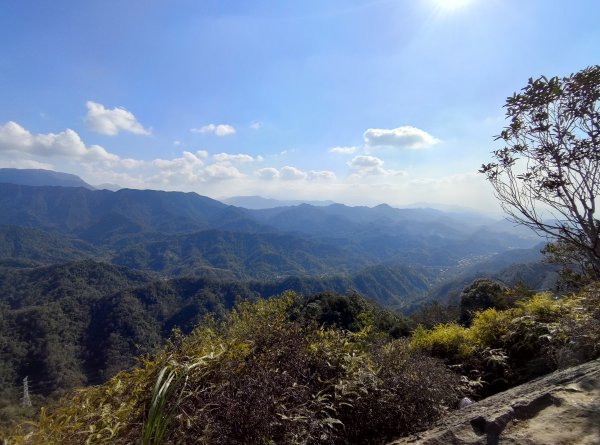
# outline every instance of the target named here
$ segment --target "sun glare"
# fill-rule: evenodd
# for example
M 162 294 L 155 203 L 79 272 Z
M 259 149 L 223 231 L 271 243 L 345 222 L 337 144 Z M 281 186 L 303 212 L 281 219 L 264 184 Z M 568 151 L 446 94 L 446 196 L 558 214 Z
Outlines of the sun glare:
M 475 0 L 435 0 L 436 5 L 440 10 L 450 12 L 465 8 Z

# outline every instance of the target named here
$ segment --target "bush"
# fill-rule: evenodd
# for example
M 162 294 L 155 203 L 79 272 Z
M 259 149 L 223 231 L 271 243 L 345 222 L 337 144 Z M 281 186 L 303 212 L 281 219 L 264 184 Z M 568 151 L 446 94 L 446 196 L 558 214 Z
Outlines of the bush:
M 423 351 L 434 356 L 442 359 L 451 364 L 461 363 L 475 354 L 475 342 L 470 330 L 455 323 L 439 324 L 432 329 L 426 330 L 420 326 L 413 332 L 411 343 L 411 349 Z
M 402 339 L 394 341 L 374 350 L 372 364 L 375 368 L 366 373 L 361 373 L 358 388 L 359 396 L 353 399 L 350 405 L 341 405 L 340 418 L 345 426 L 342 443 L 358 443 L 362 444 L 386 442 L 401 433 L 424 429 L 443 414 L 448 407 L 457 404 L 458 375 L 449 372 L 440 361 L 429 356 L 412 352 L 406 340 Z
M 420 327 L 412 334 L 411 349 L 423 351 L 442 359 L 449 365 L 454 366 L 471 379 L 480 379 L 486 384 L 480 391 L 480 395 L 489 395 L 552 371 L 560 367 L 577 364 L 600 356 L 600 285 L 589 287 L 582 292 L 557 299 L 548 293 L 540 293 L 515 303 L 516 307 L 504 310 L 491 308 L 473 313 L 472 325 L 467 329 L 456 324 L 439 325 L 429 330 Z
M 344 295 L 333 293 L 321 293 L 312 296 L 297 299 L 289 311 L 291 319 L 306 322 L 315 321 L 318 325 L 335 326 L 341 329 L 356 332 L 371 324 L 379 331 L 387 334 L 394 338 L 399 338 L 409 335 L 408 319 L 388 309 L 383 308 L 375 303 L 355 293 Z
M 80 391 L 51 413 L 42 413 L 30 442 L 50 444 L 139 443 L 146 431 L 145 443 L 157 443 L 161 436 L 164 444 L 189 443 L 304 443 L 308 444 L 379 443 L 426 426 L 457 400 L 460 384 L 458 376 L 450 372 L 438 360 L 412 353 L 404 339 L 391 341 L 363 319 L 363 327 L 356 332 L 289 319 L 290 308 L 299 302 L 295 294 L 287 294 L 282 297 L 238 305 L 221 324 L 207 318 L 189 337 L 176 336 L 153 360 L 146 360 L 141 369 L 119 374 L 105 385 Z M 15 435 L 13 441 L 24 444 L 23 436 Z
M 505 288 L 497 282 L 487 279 L 478 279 L 464 289 L 461 294 L 460 301 L 460 323 L 468 326 L 471 322 L 475 312 L 491 308 L 505 309 L 507 305 L 505 298 Z
M 432 329 L 435 325 L 448 323 L 457 322 L 459 318 L 459 306 L 450 304 L 444 305 L 436 301 L 431 301 L 421 305 L 415 312 L 410 315 L 410 318 L 414 325 L 421 325 L 427 329 Z

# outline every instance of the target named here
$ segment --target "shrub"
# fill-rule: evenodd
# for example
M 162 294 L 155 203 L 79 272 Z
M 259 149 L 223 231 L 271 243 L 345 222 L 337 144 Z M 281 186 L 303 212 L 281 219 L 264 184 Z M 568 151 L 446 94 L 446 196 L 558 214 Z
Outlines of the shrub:
M 504 310 L 491 308 L 473 313 L 472 325 L 468 329 L 455 324 L 438 325 L 428 331 L 420 327 L 413 333 L 411 348 L 428 353 L 458 367 L 462 373 L 472 379 L 480 378 L 486 385 L 480 391 L 480 395 L 488 395 L 529 380 L 564 366 L 573 365 L 600 356 L 600 286 L 595 285 L 577 294 L 556 298 L 548 293 L 540 293 L 516 302 L 515 307 Z
M 459 317 L 459 306 L 450 304 L 446 305 L 440 303 L 436 301 L 431 301 L 421 305 L 415 312 L 410 315 L 412 321 L 416 326 L 421 325 L 427 329 L 433 328 L 435 325 L 454 322 L 458 321 Z
M 373 361 L 370 368 L 357 374 L 358 380 L 353 383 L 358 391 L 357 396 L 352 398 L 351 403 L 342 405 L 339 411 L 340 419 L 345 426 L 343 443 L 381 443 L 383 439 L 388 440 L 402 432 L 419 430 L 425 428 L 442 415 L 449 406 L 453 406 L 458 399 L 457 390 L 460 386 L 458 375 L 449 372 L 442 362 L 429 356 L 410 351 L 408 341 L 400 339 L 376 348 L 373 353 Z
M 475 312 L 491 308 L 497 308 L 504 309 L 508 306 L 504 296 L 505 288 L 497 282 L 487 279 L 478 279 L 465 288 L 461 293 L 460 302 L 460 323 L 468 326 L 471 322 Z
M 508 332 L 510 323 L 513 315 L 513 311 L 501 311 L 491 308 L 480 312 L 475 313 L 470 330 L 472 336 L 475 342 L 480 349 L 499 347 L 503 338 Z
M 333 326 L 354 332 L 360 331 L 368 325 L 372 325 L 379 331 L 387 334 L 394 338 L 398 338 L 409 335 L 408 320 L 404 317 L 369 300 L 355 293 L 344 295 L 328 292 L 297 299 L 289 309 L 290 319 L 306 322 L 315 321 L 318 325 Z
M 80 391 L 51 413 L 43 412 L 29 443 L 110 444 L 140 443 L 143 430 L 145 443 L 184 443 L 304 443 L 308 444 L 379 443 L 425 426 L 457 400 L 460 383 L 458 377 L 446 369 L 438 360 L 413 353 L 404 340 L 389 341 L 389 337 L 380 334 L 363 318 L 363 328 L 355 332 L 289 319 L 290 308 L 299 300 L 293 293 L 281 297 L 238 305 L 221 324 L 207 318 L 188 338 L 178 335 L 152 360 L 147 359 L 141 368 L 120 374 L 104 385 Z M 14 435 L 13 441 L 24 444 L 24 435 Z
M 420 350 L 439 358 L 443 359 L 452 364 L 460 363 L 471 357 L 475 352 L 475 342 L 470 330 L 455 323 L 439 324 L 430 330 L 426 330 L 420 326 L 413 332 L 410 345 L 413 350 Z

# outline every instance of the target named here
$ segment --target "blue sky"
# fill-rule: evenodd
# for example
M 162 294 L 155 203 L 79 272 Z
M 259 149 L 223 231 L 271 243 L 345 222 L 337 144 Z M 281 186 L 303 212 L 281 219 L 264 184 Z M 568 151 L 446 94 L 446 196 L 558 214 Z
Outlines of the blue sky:
M 217 198 L 253 194 L 282 199 L 329 199 L 354 205 L 386 202 L 398 206 L 422 203 L 469 207 L 486 211 L 498 209 L 490 189 L 476 170 L 490 158 L 494 137 L 504 125 L 503 106 L 506 97 L 526 85 L 528 77 L 566 75 L 600 62 L 600 3 L 595 0 L 459 0 L 301 1 L 84 1 L 40 1 L 0 2 L 0 34 L 4 48 L 0 55 L 0 167 L 48 168 L 77 174 L 92 184 L 113 183 L 128 187 L 191 191 Z

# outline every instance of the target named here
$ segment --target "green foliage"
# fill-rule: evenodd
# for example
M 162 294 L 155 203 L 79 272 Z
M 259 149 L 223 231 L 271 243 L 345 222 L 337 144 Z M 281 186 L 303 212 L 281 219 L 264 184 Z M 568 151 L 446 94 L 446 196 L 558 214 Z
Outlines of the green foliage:
M 176 335 L 154 359 L 145 361 L 144 366 L 131 372 L 119 374 L 104 385 L 80 391 L 50 412 L 43 411 L 29 438 L 32 443 L 100 444 L 153 443 L 175 444 L 180 443 L 304 443 L 308 444 L 383 443 L 391 438 L 427 426 L 458 398 L 459 379 L 436 360 L 411 352 L 405 340 L 385 340 L 366 319 L 356 332 L 318 325 L 311 321 L 290 320 L 290 309 L 300 301 L 297 295 L 289 293 L 278 298 L 241 303 L 221 322 L 208 318 L 187 337 Z M 25 443 L 24 435 L 16 431 L 9 443 Z
M 387 333 L 395 339 L 409 334 L 408 322 L 406 318 L 390 310 L 385 309 L 355 293 L 346 295 L 330 293 L 321 293 L 298 300 L 290 309 L 290 318 L 306 321 L 313 321 L 320 325 L 333 326 L 354 332 L 359 331 L 369 325 L 373 325 L 378 331 Z
M 453 364 L 460 363 L 471 357 L 475 352 L 475 342 L 469 329 L 454 323 L 440 324 L 429 330 L 420 326 L 412 333 L 411 348 L 424 351 L 434 356 L 448 360 Z
M 171 420 L 171 412 L 165 412 L 167 402 L 174 392 L 176 383 L 176 373 L 165 366 L 160 372 L 153 388 L 151 402 L 146 421 L 144 422 L 142 436 L 142 445 L 160 445 L 164 440 L 168 425 Z
M 475 281 L 464 289 L 460 298 L 460 322 L 465 325 L 470 324 L 474 313 L 488 308 L 494 308 L 505 309 L 507 305 L 504 295 L 505 288 L 497 282 L 487 279 L 480 279 Z
M 121 370 L 136 366 L 140 355 L 154 352 L 176 327 L 188 334 L 209 312 L 220 319 L 241 294 L 253 300 L 261 294 L 269 296 L 280 288 L 260 283 L 243 284 L 203 279 L 185 278 L 158 282 L 153 276 L 125 268 L 87 260 L 56 266 L 17 270 L 0 269 L 0 384 L 10 392 L 18 388 L 22 379 L 29 375 L 33 393 L 46 396 L 82 385 L 101 383 Z M 359 330 L 363 324 L 357 317 L 363 312 L 371 314 L 375 327 L 395 337 L 406 335 L 408 330 L 404 319 L 395 313 L 385 310 L 355 295 L 348 298 L 331 296 L 331 305 L 313 320 L 319 323 L 335 322 L 344 329 Z M 297 280 L 297 287 L 304 288 L 308 281 L 307 292 L 311 289 L 310 280 Z M 18 403 L 13 395 L 3 396 L 0 391 L 0 397 Z M 342 311 L 344 319 L 333 319 Z
M 410 315 L 410 319 L 416 326 L 420 325 L 427 329 L 433 328 L 435 325 L 456 322 L 459 318 L 459 306 L 450 304 L 446 305 L 440 303 L 436 301 L 432 301 L 421 305 L 415 312 Z
M 15 265 L 20 260 L 29 267 L 33 265 L 47 265 L 83 259 L 100 255 L 97 249 L 82 241 L 58 234 L 30 228 L 7 225 L 0 225 L 0 259 L 10 262 Z
M 481 379 L 487 384 L 480 394 L 490 394 L 546 373 L 560 367 L 580 363 L 600 356 L 600 290 L 596 284 L 579 293 L 557 298 L 548 293 L 539 293 L 516 302 L 514 307 L 503 310 L 492 308 L 474 313 L 471 327 L 463 327 L 456 324 L 440 324 L 429 330 L 419 327 L 412 333 L 411 348 L 427 352 L 453 366 L 458 367 L 471 379 Z
M 559 288 L 564 291 L 571 291 L 580 289 L 594 281 L 594 275 L 593 270 L 588 258 L 583 251 L 572 244 L 559 240 L 552 243 L 548 243 L 543 250 L 544 255 L 547 262 L 560 266 L 559 277 L 560 275 Z
M 511 121 L 496 139 L 504 141 L 505 147 L 492 152 L 496 161 L 482 166 L 480 171 L 490 181 L 503 208 L 514 221 L 562 243 L 569 248 L 555 250 L 552 254 L 556 257 L 584 259 L 583 266 L 579 271 L 592 280 L 600 279 L 600 222 L 595 214 L 597 197 L 600 193 L 600 171 L 597 167 L 600 161 L 600 147 L 598 135 L 600 130 L 600 65 L 595 65 L 563 78 L 542 76 L 536 79 L 529 79 L 527 86 L 506 100 L 506 117 Z

